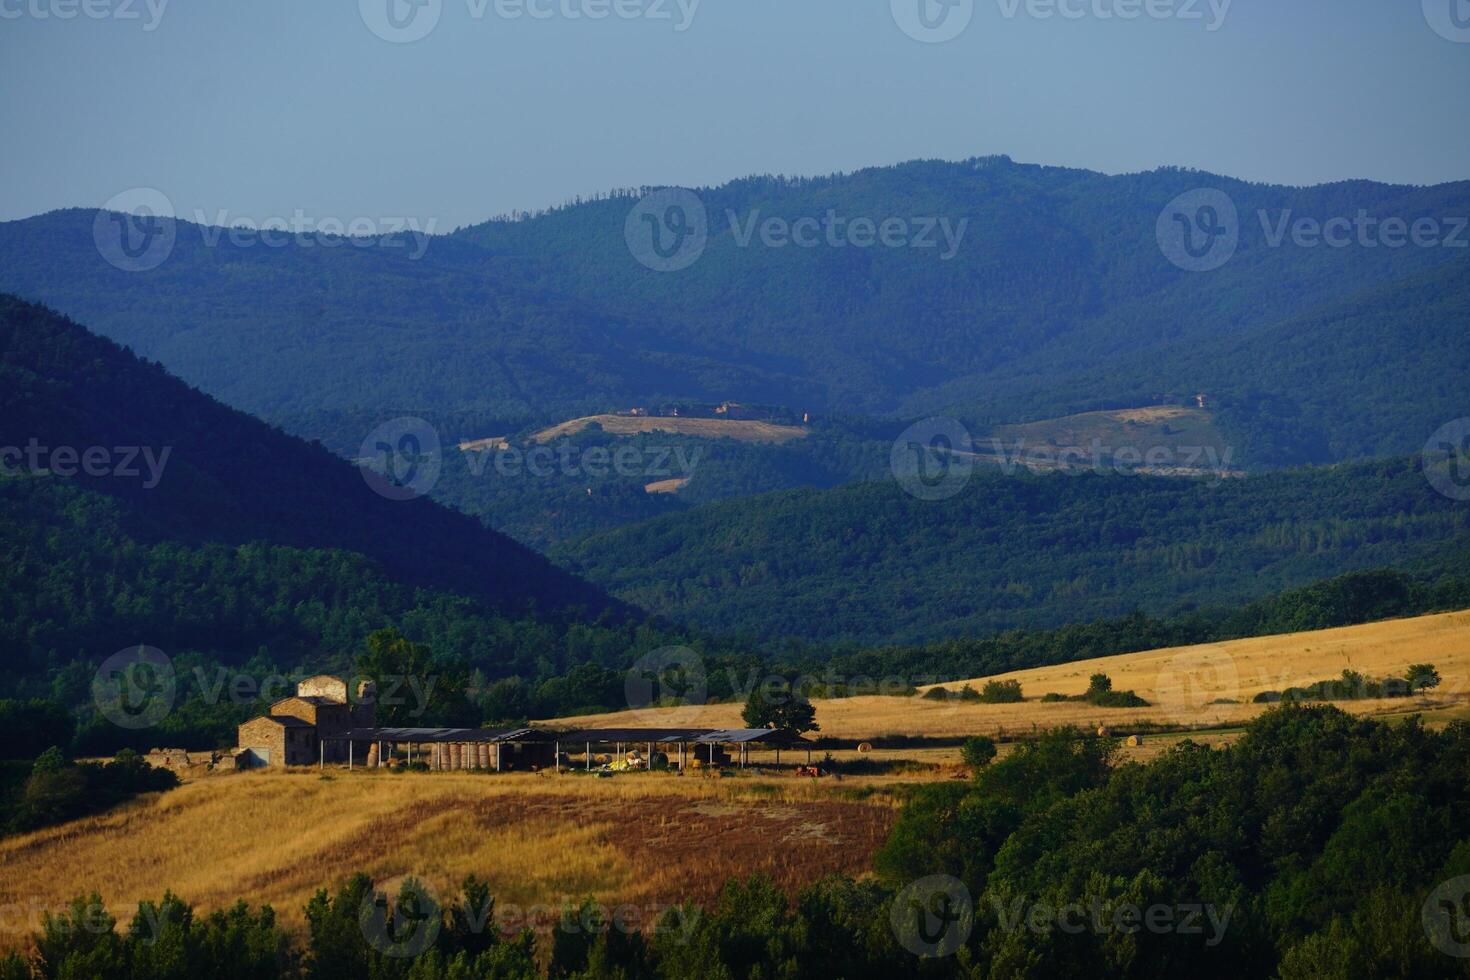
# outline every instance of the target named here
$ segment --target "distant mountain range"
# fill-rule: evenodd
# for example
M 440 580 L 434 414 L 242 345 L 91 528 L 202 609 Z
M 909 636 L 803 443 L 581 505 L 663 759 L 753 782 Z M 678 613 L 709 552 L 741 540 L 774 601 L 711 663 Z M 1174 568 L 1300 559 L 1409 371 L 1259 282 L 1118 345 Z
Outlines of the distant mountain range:
M 494 220 L 447 236 L 324 247 L 329 240 L 307 234 L 277 247 L 178 221 L 170 254 L 151 271 L 127 272 L 106 262 L 94 239 L 95 212 L 74 209 L 0 225 L 0 287 L 72 314 L 227 402 L 308 435 L 327 436 L 335 418 L 407 412 L 477 412 L 497 426 L 544 423 L 668 398 L 772 404 L 830 414 L 916 417 L 943 412 L 985 426 L 1207 397 L 1240 462 L 1255 466 L 1359 459 L 1415 451 L 1444 420 L 1470 414 L 1470 389 L 1455 382 L 1470 368 L 1470 236 L 1470 182 L 1411 188 L 1356 181 L 1310 188 L 1272 187 L 1181 169 L 1120 176 L 1015 163 L 1002 157 L 956 162 L 918 162 L 820 179 L 753 178 L 670 198 L 615 195 L 516 220 Z M 1215 250 L 1222 195 L 1235 215 L 1219 267 L 1177 251 L 1170 229 L 1188 226 L 1192 245 Z M 640 236 L 656 229 L 672 260 L 644 253 Z M 689 254 L 691 211 L 703 215 L 708 239 Z

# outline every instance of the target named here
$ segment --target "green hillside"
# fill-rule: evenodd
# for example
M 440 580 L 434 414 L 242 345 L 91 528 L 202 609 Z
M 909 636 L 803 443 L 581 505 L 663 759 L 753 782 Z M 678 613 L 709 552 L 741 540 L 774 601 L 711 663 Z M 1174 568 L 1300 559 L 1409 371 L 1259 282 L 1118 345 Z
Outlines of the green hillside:
M 1208 605 L 1233 605 L 1346 572 L 1379 567 L 1444 569 L 1470 555 L 1470 509 L 1435 492 L 1411 459 L 1282 472 L 1244 479 L 1190 480 L 1130 476 L 997 474 L 978 469 L 961 493 L 942 502 L 915 499 L 890 480 L 821 491 L 801 490 L 730 501 L 586 538 L 553 553 L 569 567 L 643 608 L 698 627 L 771 639 L 787 636 L 872 642 L 910 642 L 1105 619 L 1137 609 L 1157 615 Z

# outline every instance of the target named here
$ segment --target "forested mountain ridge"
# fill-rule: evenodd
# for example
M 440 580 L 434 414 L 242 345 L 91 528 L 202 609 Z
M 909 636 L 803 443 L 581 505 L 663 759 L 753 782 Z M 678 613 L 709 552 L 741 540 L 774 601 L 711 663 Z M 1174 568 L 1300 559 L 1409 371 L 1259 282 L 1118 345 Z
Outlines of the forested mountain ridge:
M 1428 434 L 1424 417 L 1470 415 L 1464 394 L 1441 384 L 1428 404 L 1403 383 L 1435 363 L 1442 377 L 1470 369 L 1465 250 L 1453 246 L 1456 216 L 1470 215 L 1470 182 L 1411 188 L 1356 181 L 1306 188 L 1267 186 L 1174 168 L 1119 176 L 987 158 L 957 162 L 922 161 L 817 179 L 751 178 L 696 191 L 708 218 L 709 240 L 697 262 L 677 272 L 655 272 L 636 261 L 626 236 L 637 193 L 580 202 L 526 219 L 493 221 L 447 235 L 325 246 L 323 236 L 305 235 L 274 248 L 180 219 L 171 253 L 156 269 L 129 273 L 107 265 L 93 240 L 95 211 L 62 211 L 0 225 L 0 287 L 63 309 L 231 404 L 306 433 L 331 414 L 467 412 L 541 424 L 663 399 L 779 404 L 825 414 L 951 414 L 981 426 L 1210 396 L 1244 464 L 1290 464 L 1412 452 Z M 1157 240 L 1157 224 L 1171 201 L 1200 187 L 1223 191 L 1239 214 L 1239 245 L 1222 268 L 1196 273 L 1171 265 Z M 764 221 L 829 217 L 902 221 L 911 242 L 929 228 L 936 247 L 769 246 L 759 229 Z M 1292 230 L 1296 221 L 1352 220 L 1361 212 L 1376 220 L 1432 221 L 1444 240 L 1436 247 L 1302 244 Z M 1273 342 L 1307 333 L 1327 341 L 1341 324 L 1351 343 L 1312 343 L 1299 367 L 1271 353 Z M 1359 398 L 1343 398 L 1344 379 L 1351 379 Z
M 68 484 L 115 499 L 125 532 L 138 540 L 239 545 L 259 541 L 292 548 L 335 549 L 364 555 L 406 585 L 455 592 L 503 610 L 583 610 L 588 616 L 622 612 L 622 607 L 586 583 L 556 569 L 541 556 L 469 518 L 424 499 L 395 500 L 374 491 L 358 467 L 205 396 L 151 364 L 42 307 L 0 295 L 0 446 L 12 448 L 5 465 L 32 475 L 66 473 Z M 97 466 L 80 465 L 89 452 L 100 452 Z M 39 452 L 33 459 L 19 455 L 33 445 Z
M 1234 606 L 1336 575 L 1374 567 L 1443 573 L 1470 558 L 1470 508 L 1435 492 L 1414 458 L 1305 469 L 1223 481 L 1092 474 L 1008 475 L 977 469 L 963 490 L 946 501 L 916 500 L 891 480 L 820 490 L 796 490 L 732 500 L 594 535 L 552 551 L 554 557 L 630 602 L 693 627 L 772 640 L 784 636 L 866 643 L 910 643 L 1101 620 L 1141 610 L 1152 615 L 1176 614 L 1201 606 Z

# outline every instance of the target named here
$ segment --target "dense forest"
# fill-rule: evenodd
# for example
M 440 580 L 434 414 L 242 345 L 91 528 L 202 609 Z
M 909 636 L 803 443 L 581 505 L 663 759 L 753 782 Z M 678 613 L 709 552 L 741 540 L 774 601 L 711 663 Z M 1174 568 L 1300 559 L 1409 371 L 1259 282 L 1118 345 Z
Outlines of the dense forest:
M 461 593 L 501 607 L 617 611 L 616 604 L 578 579 L 561 572 L 536 553 L 465 516 L 424 499 L 396 499 L 371 487 L 361 471 L 320 447 L 288 435 L 190 388 L 160 368 L 42 307 L 0 295 L 0 445 L 20 452 L 3 460 L 6 468 L 31 473 L 60 471 L 79 486 L 119 501 L 128 531 L 143 541 L 170 539 L 240 545 L 261 539 L 292 547 L 349 550 L 371 557 L 406 583 Z M 101 455 L 84 467 L 78 457 L 90 450 Z
M 821 491 L 799 490 L 729 501 L 589 537 L 551 552 L 571 568 L 633 604 L 697 628 L 766 641 L 788 636 L 869 643 L 910 643 L 1112 618 L 1136 610 L 1167 616 L 1201 606 L 1234 605 L 1350 571 L 1379 567 L 1441 571 L 1463 563 L 1470 550 L 1470 515 L 1462 505 L 1435 492 L 1414 458 L 1384 462 L 1273 473 L 1246 479 L 1187 480 L 1115 475 L 1002 475 L 977 469 L 961 493 L 941 502 L 916 499 L 891 480 Z
M 445 236 L 347 243 L 312 237 L 275 248 L 180 218 L 171 255 L 158 269 L 130 275 L 105 264 L 92 241 L 93 211 L 63 211 L 0 225 L 0 287 L 72 314 L 227 402 L 311 437 L 332 437 L 332 415 L 458 413 L 544 422 L 669 398 L 787 405 L 824 414 L 921 415 L 942 411 L 982 425 L 1211 396 L 1238 438 L 1240 461 L 1273 465 L 1414 452 L 1441 422 L 1470 412 L 1455 378 L 1470 368 L 1464 251 L 1451 247 L 1307 248 L 1272 244 L 1270 228 L 1286 214 L 1323 221 L 1360 212 L 1450 226 L 1470 209 L 1470 184 L 1404 187 L 1360 182 L 1287 189 L 1176 169 L 1119 176 L 1019 164 L 997 157 L 951 163 L 924 161 L 819 179 L 751 178 L 700 191 L 713 231 L 701 261 L 676 276 L 654 273 L 634 261 L 622 233 L 636 193 L 609 195 L 521 220 L 497 220 Z M 823 218 L 943 219 L 965 231 L 948 261 L 945 248 L 742 248 L 737 228 L 752 217 Z M 1240 213 L 1240 245 L 1231 263 L 1209 274 L 1186 273 L 1167 262 L 1154 237 L 1158 215 L 1175 196 L 1204 185 L 1229 193 Z
M 1462 722 L 1431 732 L 1414 720 L 1389 725 L 1326 708 L 1286 706 L 1255 720 L 1236 744 L 1218 750 L 1186 741 L 1149 763 L 1120 763 L 1115 740 L 1054 731 L 993 762 L 993 752 L 975 752 L 971 779 L 917 787 L 877 859 L 876 879 L 828 878 L 789 898 L 766 879 L 731 880 L 712 909 L 673 908 L 653 927 L 610 920 L 594 900 L 566 904 L 560 924 L 539 932 L 503 926 L 490 887 L 473 877 L 441 904 L 413 877 L 389 895 L 363 874 L 323 886 L 306 908 L 307 936 L 299 947 L 286 939 L 270 906 L 195 913 L 184 898 L 165 893 L 119 931 L 98 894 L 78 896 L 69 909 L 45 915 L 35 939 L 36 957 L 0 959 L 4 980 L 85 976 L 102 980 L 183 980 L 197 976 L 528 980 L 543 976 L 583 980 L 923 977 L 1007 980 L 1068 976 L 1127 978 L 1279 976 L 1285 980 L 1470 977 L 1461 916 L 1470 882 L 1470 727 Z

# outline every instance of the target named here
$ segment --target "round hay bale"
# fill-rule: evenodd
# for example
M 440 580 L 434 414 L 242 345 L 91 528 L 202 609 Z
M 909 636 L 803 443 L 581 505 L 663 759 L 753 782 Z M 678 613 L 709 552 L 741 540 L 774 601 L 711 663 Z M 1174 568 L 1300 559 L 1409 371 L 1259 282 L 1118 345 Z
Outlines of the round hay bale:
M 1131 747 L 1140 747 L 1143 743 L 1143 738 L 1138 735 L 1133 735 L 1128 738 L 1126 744 Z
M 868 742 L 862 742 L 857 748 L 858 753 L 864 755 L 872 753 L 874 749 L 873 745 Z
M 1105 727 L 1099 727 L 1097 730 L 1097 735 L 1100 737 L 1111 737 L 1111 731 Z

